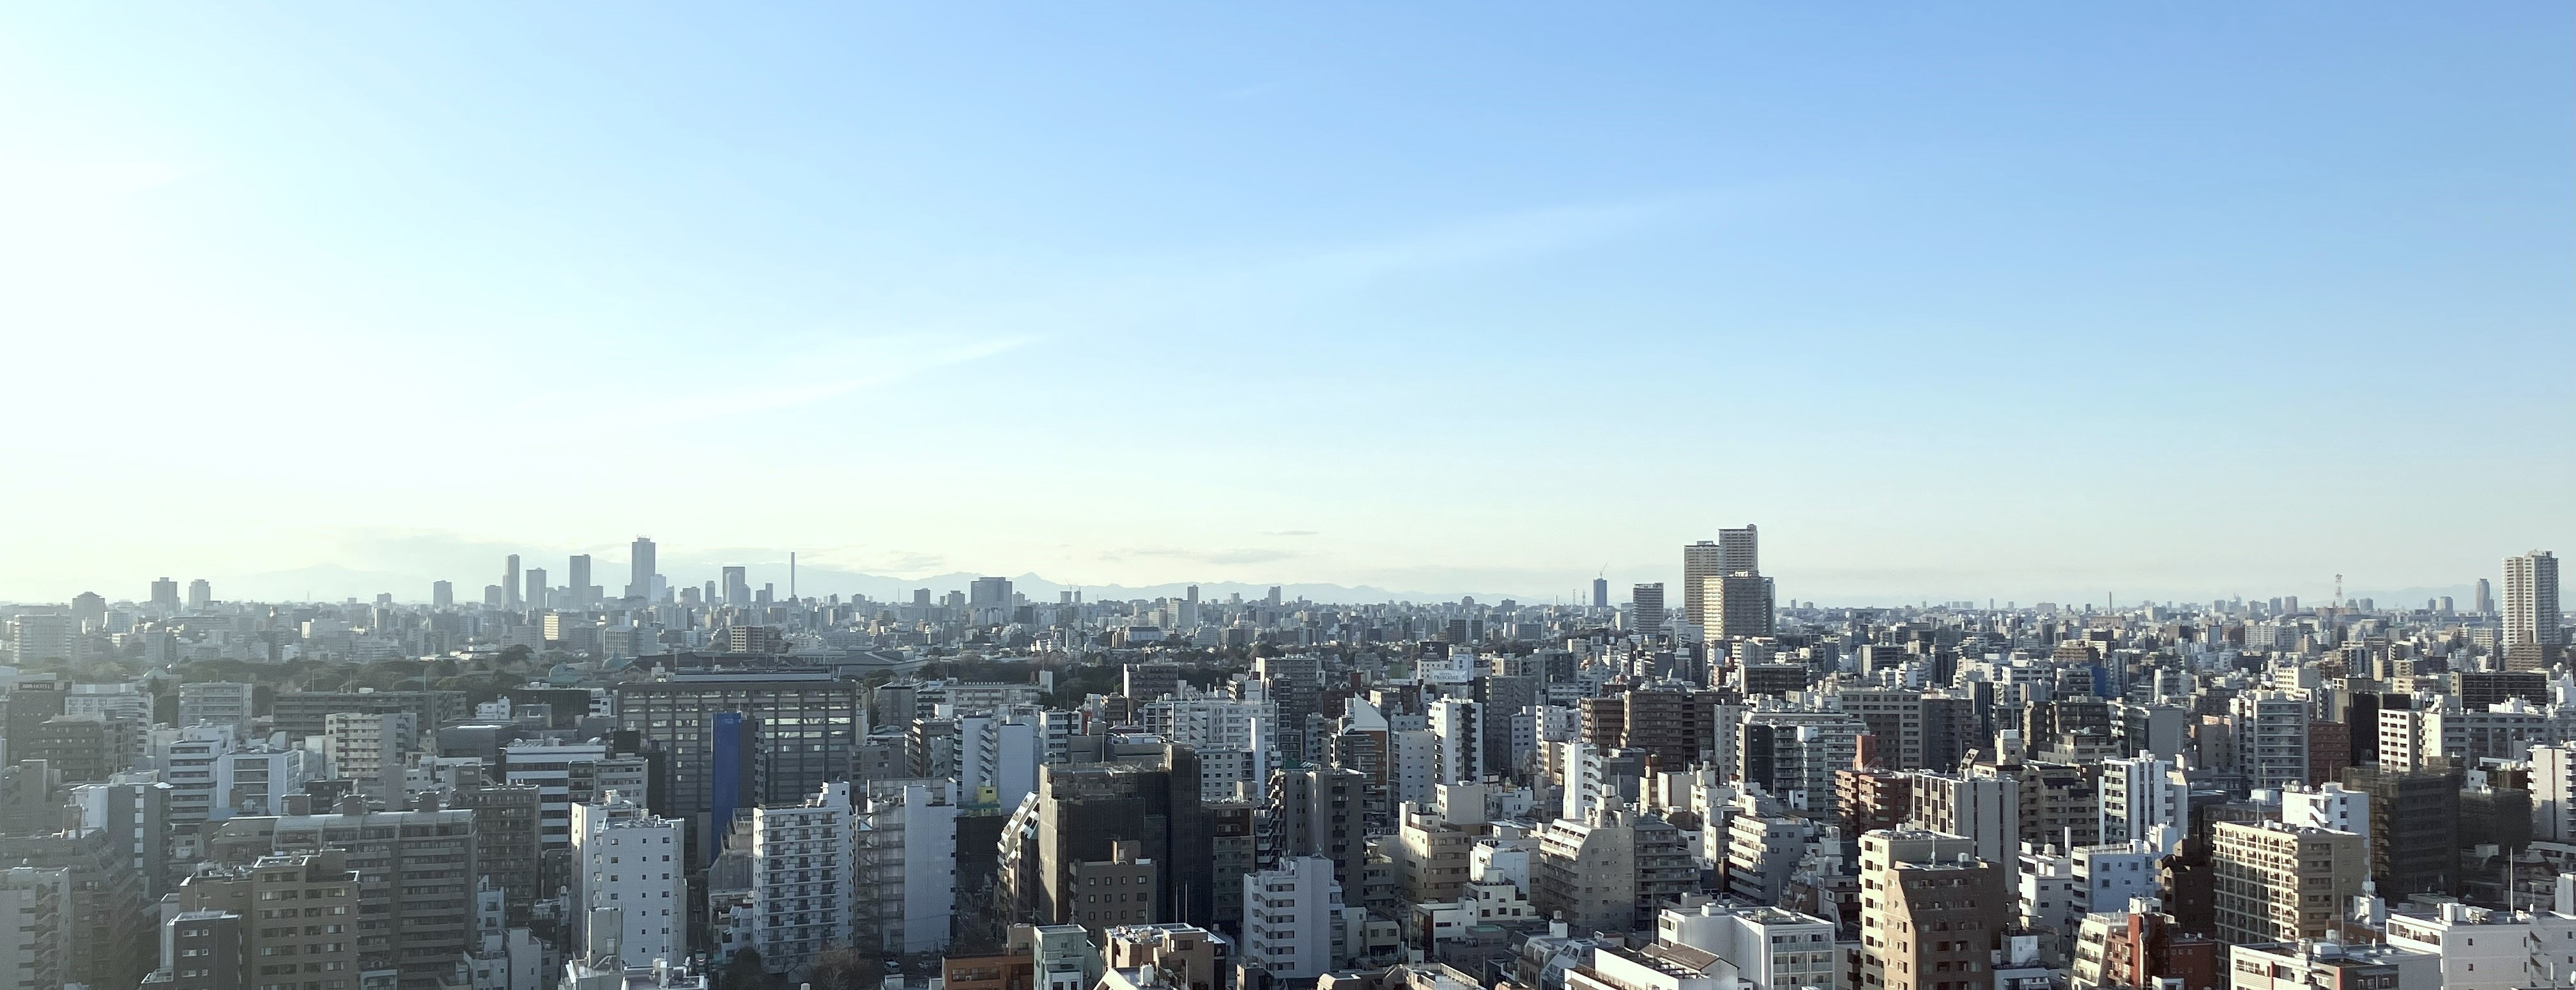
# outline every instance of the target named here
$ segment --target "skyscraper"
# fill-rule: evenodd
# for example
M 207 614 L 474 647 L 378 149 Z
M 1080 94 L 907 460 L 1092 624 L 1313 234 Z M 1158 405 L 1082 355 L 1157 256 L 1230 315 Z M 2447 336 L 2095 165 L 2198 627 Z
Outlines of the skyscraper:
M 995 577 L 978 577 L 970 583 L 969 606 L 978 610 L 989 608 L 1008 608 L 1012 605 L 1013 585 L 1007 578 Z
M 568 561 L 568 578 L 569 592 L 576 605 L 588 605 L 591 600 L 591 558 L 588 554 L 571 555 Z
M 1728 573 L 1721 569 L 1721 549 L 1718 543 L 1704 540 L 1684 547 L 1683 595 L 1683 617 L 1689 621 L 1704 624 L 1706 584 L 1709 579 Z
M 1773 632 L 1773 603 L 1768 579 L 1748 571 L 1704 578 L 1701 593 L 1703 610 L 1696 620 L 1709 640 L 1719 642 L 1732 638 L 1770 636 Z
M 1741 529 L 1720 529 L 1718 542 L 1720 573 L 1759 572 L 1757 527 L 1749 524 Z
M 751 592 L 747 580 L 747 569 L 741 566 L 726 566 L 721 570 L 723 604 L 738 607 L 746 607 L 752 604 Z
M 522 585 L 520 559 L 518 555 L 514 554 L 506 556 L 504 580 L 500 583 L 504 594 L 503 607 L 512 610 L 517 610 L 522 606 L 521 589 Z
M 172 579 L 164 577 L 151 582 L 150 605 L 154 611 L 164 614 L 176 613 L 180 606 L 178 584 Z
M 2476 581 L 2474 599 L 2474 611 L 2480 615 L 2491 615 L 2494 611 L 2494 606 L 2491 583 L 2486 578 L 2481 578 Z
M 2534 549 L 2527 554 L 2505 558 L 2501 644 L 2509 650 L 2514 646 L 2535 645 L 2553 648 L 2561 643 L 2558 566 L 2553 553 Z
M 453 583 L 445 580 L 433 581 L 432 592 L 432 607 L 443 609 L 452 607 L 454 603 Z
M 1632 588 L 1632 602 L 1636 631 L 1641 634 L 1651 636 L 1660 634 L 1666 623 L 1663 583 L 1636 584 Z
M 1592 583 L 1592 607 L 1597 608 L 1607 608 L 1609 604 L 1609 585 L 1605 578 L 1596 578 Z
M 656 546 L 650 538 L 639 536 L 630 545 L 630 580 L 624 592 L 626 598 L 650 598 L 653 594 L 653 582 L 657 574 Z
M 1715 580 L 1735 575 L 1758 575 L 1758 544 L 1756 527 L 1749 525 L 1740 529 L 1721 529 L 1719 541 L 1701 541 L 1684 547 L 1683 619 L 1700 626 L 1705 634 L 1715 639 L 1725 619 L 1714 608 Z M 1746 609 L 1747 595 L 1737 594 L 1737 608 Z M 1759 635 L 1768 635 L 1769 629 L 1765 628 Z M 1733 635 L 1747 635 L 1740 630 Z
M 209 582 L 204 579 L 195 579 L 190 582 L 188 592 L 188 608 L 192 611 L 201 611 L 210 607 L 213 601 Z M 2551 566 L 2552 582 L 2552 593 L 2551 602 L 2555 602 L 2554 589 L 2554 562 Z
M 542 568 L 531 568 L 525 571 L 525 593 L 523 599 L 526 608 L 532 611 L 548 608 L 548 572 Z

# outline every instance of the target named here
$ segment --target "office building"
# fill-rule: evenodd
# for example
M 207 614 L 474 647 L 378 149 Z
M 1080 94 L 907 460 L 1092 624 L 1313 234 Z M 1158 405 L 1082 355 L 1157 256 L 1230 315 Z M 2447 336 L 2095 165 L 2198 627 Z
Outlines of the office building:
M 1643 636 L 1652 637 L 1662 635 L 1668 625 L 1665 607 L 1664 584 L 1658 583 L 1635 584 L 1632 588 L 1632 616 L 1634 625 L 1630 632 Z
M 846 778 L 856 752 L 861 686 L 823 672 L 685 672 L 660 680 L 617 684 L 615 707 L 621 728 L 658 745 L 669 756 L 671 792 L 664 805 L 672 815 L 695 815 L 696 834 L 710 835 L 710 822 L 728 821 L 733 809 L 758 804 L 795 804 L 827 782 Z

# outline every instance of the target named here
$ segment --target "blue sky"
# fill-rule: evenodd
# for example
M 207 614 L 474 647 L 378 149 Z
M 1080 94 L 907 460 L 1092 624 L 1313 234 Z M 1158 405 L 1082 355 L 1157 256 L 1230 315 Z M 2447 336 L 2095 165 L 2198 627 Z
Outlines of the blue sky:
M 1063 582 L 1306 581 L 1526 595 L 1678 575 L 1677 545 L 1752 520 L 1786 594 L 1803 599 L 2198 597 L 2461 585 L 2531 546 L 2567 549 L 2576 459 L 2576 66 L 2566 5 L 1756 6 L 933 6 L 719 11 L 633 5 L 260 6 L 19 7 L 0 14 L 0 325 L 21 372 L 0 397 L 0 510 L 32 522 L 0 566 L 0 596 L 137 595 L 151 575 L 246 575 L 326 564 L 479 583 L 486 556 L 614 550 L 649 531 L 679 568 L 784 557 L 866 573 L 1035 572 Z

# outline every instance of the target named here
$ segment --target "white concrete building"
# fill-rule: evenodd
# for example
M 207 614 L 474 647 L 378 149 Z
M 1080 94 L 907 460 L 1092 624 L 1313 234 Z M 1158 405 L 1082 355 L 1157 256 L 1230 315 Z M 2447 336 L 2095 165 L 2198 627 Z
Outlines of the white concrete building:
M 2180 768 L 2171 761 L 2144 754 L 2138 757 L 2102 761 L 2099 782 L 2100 815 L 2098 829 L 2102 843 L 2146 841 L 2170 853 L 2188 831 L 2188 787 Z
M 1835 942 L 1835 925 L 1828 920 L 1773 906 L 1750 907 L 1712 902 L 1691 908 L 1661 910 L 1657 918 L 1657 944 L 1686 946 L 1716 956 L 1721 966 L 1715 975 L 1720 979 L 1734 978 L 1742 990 L 1789 990 L 1805 986 L 1834 987 L 1842 952 Z
M 2396 946 L 2322 941 L 2303 941 L 2291 943 L 2236 944 L 2228 947 L 2230 990 L 2316 990 L 2320 988 L 2371 988 L 2375 990 L 2450 990 L 2441 978 L 2438 957 Z
M 940 951 L 948 947 L 955 894 L 955 821 L 957 807 L 946 787 L 891 783 L 870 786 L 854 832 L 857 877 L 855 943 L 864 950 L 908 954 Z
M 2020 801 L 2018 780 L 2007 775 L 1971 773 L 1965 776 L 1925 772 L 1911 775 L 1913 788 L 1912 826 L 1930 831 L 1972 838 L 1977 844 L 1977 857 L 2010 871 L 2019 868 Z
M 1333 861 L 1320 857 L 1285 858 L 1279 868 L 1245 875 L 1244 961 L 1268 971 L 1275 980 L 1311 979 L 1334 969 L 1333 938 L 1342 896 Z
M 2432 916 L 2393 914 L 2387 918 L 2387 943 L 2393 947 L 2439 958 L 2439 983 L 2446 990 L 2513 990 L 2520 987 L 2563 986 L 2576 979 L 2576 916 L 2550 911 L 2504 911 L 2451 903 L 2439 905 Z
M 2077 848 L 2070 859 L 2077 914 L 2123 910 L 2131 899 L 2151 899 L 2159 896 L 2158 866 L 2166 852 L 2142 841 L 2099 845 Z
M 628 958 L 646 962 L 658 958 L 685 960 L 689 956 L 688 923 L 690 902 L 686 874 L 688 851 L 684 820 L 658 817 L 625 795 L 613 793 L 600 802 L 574 805 L 571 810 L 571 854 L 575 863 L 572 920 L 576 928 L 572 941 L 587 941 L 586 925 L 596 909 L 617 908 L 625 927 L 620 952 Z
M 1445 698 L 1429 703 L 1427 713 L 1430 732 L 1434 739 L 1436 764 L 1434 774 L 1436 782 L 1441 784 L 1474 783 L 1482 778 L 1483 735 L 1480 705 L 1474 701 L 1454 698 Z
M 2469 769 L 2482 759 L 2523 760 L 2534 744 L 2553 741 L 2548 714 L 2518 697 L 2490 705 L 2487 711 L 2464 711 L 2448 696 L 2419 695 L 2417 710 L 2381 710 L 2379 728 L 2380 763 L 2383 768 L 2421 771 L 2444 765 L 2457 769 Z
M 2576 744 L 2561 743 L 2533 747 L 2528 754 L 2532 769 L 2530 786 L 2534 823 L 2532 838 L 2536 840 L 2565 843 L 2576 842 Z
M 805 805 L 757 808 L 753 811 L 752 854 L 751 942 L 770 973 L 800 973 L 814 954 L 847 941 L 852 930 L 854 901 L 854 811 L 849 783 L 827 783 Z
M 2238 772 L 2246 777 L 2251 788 L 2281 790 L 2304 785 L 2308 771 L 2308 737 L 2311 701 L 2303 692 L 2258 690 L 2237 695 L 2231 702 L 2231 730 Z
M 2327 782 L 2312 790 L 2294 788 L 2280 792 L 2283 823 L 2294 826 L 2305 826 L 2351 832 L 2363 836 L 2365 850 L 2370 836 L 2370 797 L 2365 793 L 2347 790 L 2340 783 Z
M 958 717 L 956 746 L 960 800 L 991 804 L 1003 808 L 1016 808 L 1022 799 L 1037 789 L 1039 767 L 1047 761 L 1048 726 L 1036 713 L 1003 712 Z M 993 799 L 989 803 L 983 799 L 988 789 Z

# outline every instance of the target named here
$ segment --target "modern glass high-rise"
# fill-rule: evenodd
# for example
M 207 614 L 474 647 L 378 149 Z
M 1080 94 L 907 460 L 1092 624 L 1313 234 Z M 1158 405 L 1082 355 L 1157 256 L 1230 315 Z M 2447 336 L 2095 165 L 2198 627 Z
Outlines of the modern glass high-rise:
M 2501 642 L 2505 648 L 2526 645 L 2554 646 L 2562 643 L 2558 564 L 2550 551 L 2534 550 L 2504 560 L 2504 595 L 2502 617 Z
M 452 582 L 444 580 L 433 581 L 432 592 L 432 606 L 441 609 L 452 607 L 454 603 L 453 587 Z
M 747 580 L 747 569 L 741 566 L 726 566 L 721 570 L 722 584 L 723 604 L 739 607 L 746 607 L 752 604 L 752 596 Z
M 521 590 L 522 584 L 521 563 L 518 555 L 514 554 L 506 556 L 504 580 L 500 583 L 504 594 L 503 606 L 514 611 L 522 606 Z
M 592 560 L 588 554 L 570 556 L 568 563 L 568 584 L 571 596 L 576 603 L 587 604 L 589 600 L 589 591 L 592 577 L 591 568 Z

